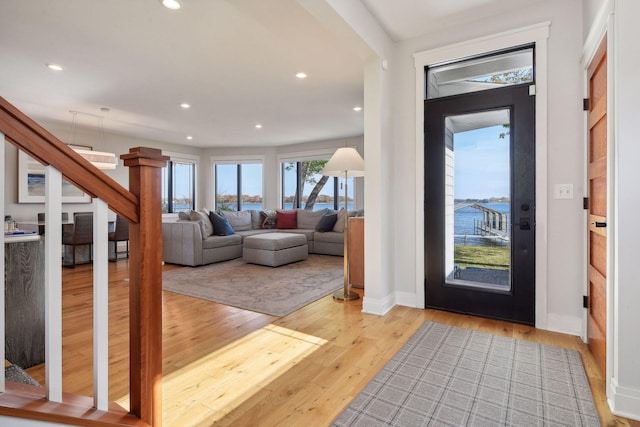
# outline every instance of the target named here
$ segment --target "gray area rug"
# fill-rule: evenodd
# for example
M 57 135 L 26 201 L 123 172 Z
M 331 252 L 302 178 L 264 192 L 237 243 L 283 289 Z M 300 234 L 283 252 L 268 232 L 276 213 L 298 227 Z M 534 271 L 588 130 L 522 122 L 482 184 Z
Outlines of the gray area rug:
M 31 385 L 40 386 L 40 384 L 36 381 L 29 375 L 20 367 L 16 365 L 10 365 L 5 367 L 5 379 L 11 381 Z
M 283 316 L 327 295 L 343 286 L 343 258 L 339 257 L 311 254 L 307 260 L 277 267 L 270 267 L 245 263 L 241 258 L 205 266 L 185 268 L 163 272 L 163 289 L 244 309 L 277 316 Z
M 334 422 L 335 426 L 565 426 L 601 426 L 579 352 L 460 328 L 427 321 Z

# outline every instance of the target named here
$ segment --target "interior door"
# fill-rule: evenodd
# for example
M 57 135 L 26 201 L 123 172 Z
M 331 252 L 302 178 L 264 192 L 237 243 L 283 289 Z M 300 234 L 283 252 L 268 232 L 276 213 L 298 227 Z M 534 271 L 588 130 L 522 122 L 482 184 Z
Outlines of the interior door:
M 530 324 L 535 323 L 535 96 L 530 94 L 530 84 L 513 86 L 425 100 L 425 302 L 428 307 Z
M 607 252 L 607 234 L 606 230 L 607 218 L 607 66 L 606 37 L 588 68 L 589 107 L 588 114 L 588 268 L 588 321 L 587 330 L 589 346 L 597 361 L 603 374 L 606 372 L 606 308 L 607 304 L 606 287 Z

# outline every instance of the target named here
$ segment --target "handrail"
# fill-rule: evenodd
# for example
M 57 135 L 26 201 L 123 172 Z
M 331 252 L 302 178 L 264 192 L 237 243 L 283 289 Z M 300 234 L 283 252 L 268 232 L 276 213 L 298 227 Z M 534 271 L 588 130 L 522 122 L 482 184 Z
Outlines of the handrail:
M 130 303 L 130 417 L 122 417 L 119 410 L 103 412 L 92 409 L 93 404 L 78 396 L 66 395 L 62 403 L 50 402 L 36 393 L 16 394 L 16 387 L 8 387 L 0 396 L 0 414 L 51 421 L 66 419 L 68 424 L 89 425 L 122 425 L 161 426 L 162 332 L 162 266 L 161 239 L 160 168 L 164 167 L 168 158 L 162 155 L 161 150 L 138 147 L 121 156 L 129 170 L 129 191 L 87 161 L 61 141 L 0 96 L 0 131 L 8 141 L 45 165 L 49 165 L 61 172 L 64 177 L 86 193 L 107 203 L 110 209 L 130 221 L 129 299 Z M 101 419 L 94 423 L 96 417 Z
M 124 217 L 131 223 L 139 223 L 138 202 L 136 196 L 103 172 L 94 167 L 91 163 L 73 150 L 33 120 L 19 110 L 2 97 L 0 97 L 0 128 L 10 142 L 44 165 L 51 165 L 61 172 L 66 179 L 93 197 L 98 197 L 105 201 L 112 210 Z

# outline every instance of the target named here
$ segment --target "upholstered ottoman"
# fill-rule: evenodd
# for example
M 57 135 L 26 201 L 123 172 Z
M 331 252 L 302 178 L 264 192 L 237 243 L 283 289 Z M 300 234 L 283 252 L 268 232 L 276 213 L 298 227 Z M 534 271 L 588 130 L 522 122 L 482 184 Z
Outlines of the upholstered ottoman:
M 243 244 L 243 258 L 246 262 L 251 263 L 275 267 L 290 263 L 307 259 L 308 255 L 308 249 L 307 240 L 305 236 L 301 234 L 287 233 L 276 233 L 261 234 L 245 237 Z

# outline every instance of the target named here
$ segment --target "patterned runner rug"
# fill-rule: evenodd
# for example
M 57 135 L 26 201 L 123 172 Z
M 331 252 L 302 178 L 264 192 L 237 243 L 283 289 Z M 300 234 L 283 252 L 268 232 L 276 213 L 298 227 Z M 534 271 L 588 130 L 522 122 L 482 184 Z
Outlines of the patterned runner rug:
M 343 257 L 311 254 L 307 260 L 276 267 L 270 267 L 245 263 L 242 258 L 198 267 L 191 267 L 163 272 L 163 289 L 244 309 L 277 316 L 284 316 L 343 287 Z
M 335 426 L 565 426 L 601 426 L 579 352 L 572 350 L 489 334 L 427 321 L 334 422 Z

